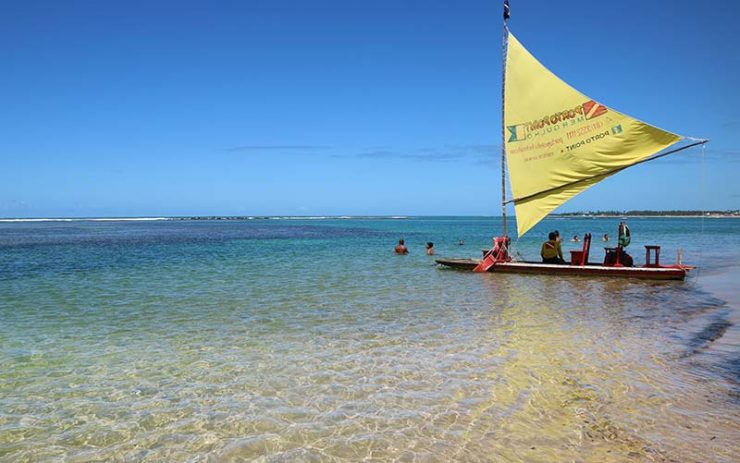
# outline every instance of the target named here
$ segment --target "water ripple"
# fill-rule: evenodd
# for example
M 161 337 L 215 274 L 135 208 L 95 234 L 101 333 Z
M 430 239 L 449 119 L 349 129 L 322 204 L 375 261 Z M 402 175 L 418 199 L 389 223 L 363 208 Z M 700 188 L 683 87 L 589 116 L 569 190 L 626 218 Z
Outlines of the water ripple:
M 27 462 L 157 461 L 186 462 L 262 461 L 266 462 L 429 461 L 738 461 L 738 409 L 732 379 L 705 366 L 702 359 L 716 355 L 703 347 L 721 331 L 728 307 L 693 285 L 502 275 L 475 275 L 437 270 L 422 252 L 400 257 L 388 253 L 387 229 L 369 234 L 335 234 L 326 226 L 324 239 L 300 236 L 291 239 L 217 240 L 185 245 L 175 240 L 164 246 L 139 242 L 100 248 L 64 243 L 46 247 L 43 252 L 16 249 L 18 261 L 2 268 L 14 274 L 0 286 L 0 461 Z M 56 257 L 76 265 L 50 263 Z

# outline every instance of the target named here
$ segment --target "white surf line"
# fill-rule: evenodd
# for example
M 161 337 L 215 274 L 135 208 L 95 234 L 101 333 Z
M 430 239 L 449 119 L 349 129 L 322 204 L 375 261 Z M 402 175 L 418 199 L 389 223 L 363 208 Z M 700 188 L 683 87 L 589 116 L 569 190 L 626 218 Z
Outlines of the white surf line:
M 0 219 L 0 222 L 8 223 L 25 222 L 67 222 L 90 221 L 159 221 L 172 220 L 171 218 L 161 217 L 142 217 L 138 218 L 22 218 Z

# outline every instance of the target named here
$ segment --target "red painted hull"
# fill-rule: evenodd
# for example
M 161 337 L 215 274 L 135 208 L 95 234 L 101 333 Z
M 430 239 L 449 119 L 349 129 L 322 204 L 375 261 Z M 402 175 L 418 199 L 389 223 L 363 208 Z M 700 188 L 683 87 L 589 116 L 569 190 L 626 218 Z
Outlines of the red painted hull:
M 683 280 L 692 267 L 684 266 L 658 267 L 609 267 L 597 264 L 588 264 L 583 266 L 575 265 L 559 265 L 530 262 L 508 262 L 494 264 L 487 272 L 508 273 L 587 276 L 632 278 L 654 280 Z M 477 266 L 480 261 L 472 259 L 439 259 L 435 261 L 440 265 L 463 270 L 471 270 Z

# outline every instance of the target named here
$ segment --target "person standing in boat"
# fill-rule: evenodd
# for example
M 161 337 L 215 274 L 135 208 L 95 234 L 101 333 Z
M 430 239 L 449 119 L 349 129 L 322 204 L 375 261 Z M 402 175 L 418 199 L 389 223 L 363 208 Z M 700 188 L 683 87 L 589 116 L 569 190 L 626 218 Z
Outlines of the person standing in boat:
M 618 239 L 619 257 L 620 263 L 626 267 L 632 267 L 634 263 L 633 258 L 626 252 L 625 248 L 630 245 L 631 239 L 631 233 L 629 228 L 625 222 L 620 222 L 618 229 Z
M 403 255 L 408 254 L 408 249 L 405 244 L 405 241 L 401 238 L 396 246 L 395 245 L 394 251 L 396 254 Z
M 562 256 L 562 252 L 560 244 L 557 238 L 556 232 L 550 232 L 548 236 L 548 241 L 544 242 L 541 249 L 542 262 L 550 264 L 564 264 L 565 262 Z

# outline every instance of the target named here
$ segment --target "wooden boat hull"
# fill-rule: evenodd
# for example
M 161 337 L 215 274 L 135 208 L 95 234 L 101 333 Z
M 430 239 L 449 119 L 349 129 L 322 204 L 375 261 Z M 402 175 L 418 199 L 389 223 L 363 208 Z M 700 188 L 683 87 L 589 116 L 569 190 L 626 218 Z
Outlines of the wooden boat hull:
M 547 264 L 532 262 L 506 262 L 493 265 L 487 272 L 508 273 L 588 276 L 630 278 L 654 280 L 684 280 L 688 272 L 693 267 L 683 266 L 659 267 L 609 267 L 598 264 L 576 265 L 565 265 Z M 435 261 L 440 265 L 456 269 L 472 271 L 480 261 L 475 259 L 439 259 Z

